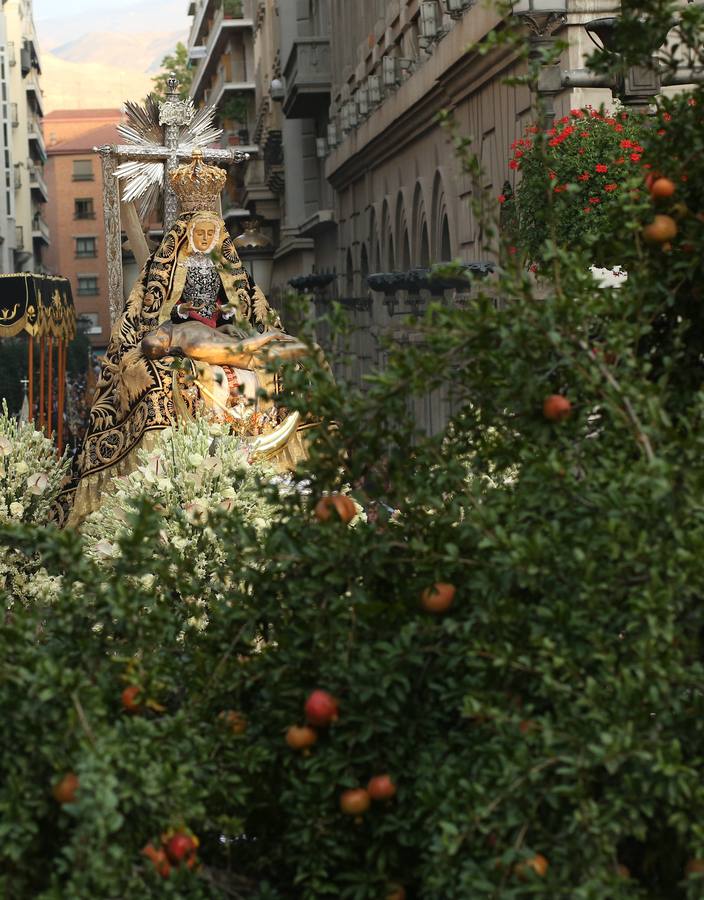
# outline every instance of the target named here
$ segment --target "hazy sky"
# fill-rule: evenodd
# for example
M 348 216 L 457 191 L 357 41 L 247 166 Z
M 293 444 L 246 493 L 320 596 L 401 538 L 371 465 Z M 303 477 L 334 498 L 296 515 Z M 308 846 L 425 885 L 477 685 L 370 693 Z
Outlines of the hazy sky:
M 96 6 L 106 9 L 123 9 L 135 6 L 135 0 L 110 0 L 104 3 L 99 0 L 63 0 L 59 3 L 54 0 L 33 0 L 35 18 L 59 18 L 78 13 L 89 13 L 96 10 Z

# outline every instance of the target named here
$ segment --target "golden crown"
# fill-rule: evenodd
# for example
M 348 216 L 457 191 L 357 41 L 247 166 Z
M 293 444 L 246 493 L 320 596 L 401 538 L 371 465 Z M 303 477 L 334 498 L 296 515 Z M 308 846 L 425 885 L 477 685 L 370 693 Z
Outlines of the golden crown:
M 220 195 L 227 181 L 227 173 L 221 168 L 204 164 L 202 151 L 194 150 L 192 162 L 177 168 L 170 174 L 169 179 L 172 186 L 179 199 L 182 214 L 209 210 L 218 212 Z

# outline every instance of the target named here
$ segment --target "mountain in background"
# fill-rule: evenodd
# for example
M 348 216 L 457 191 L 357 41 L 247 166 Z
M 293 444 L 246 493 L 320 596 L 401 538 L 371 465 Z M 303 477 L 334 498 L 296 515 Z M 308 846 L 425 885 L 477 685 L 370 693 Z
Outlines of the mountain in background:
M 173 52 L 178 42 L 184 40 L 184 33 L 180 31 L 171 31 L 166 34 L 105 32 L 91 31 L 76 39 L 62 45 L 49 49 L 52 55 L 69 62 L 80 63 L 95 63 L 126 69 L 126 61 L 133 62 L 134 68 L 154 75 L 160 71 L 163 58 Z
M 38 19 L 36 23 L 44 72 L 42 80 L 45 111 L 70 108 L 80 109 L 116 106 L 129 99 L 141 101 L 151 89 L 153 76 L 160 70 L 162 58 L 174 50 L 179 41 L 186 41 L 190 24 L 186 12 L 187 0 L 154 0 L 149 4 L 136 4 L 120 9 L 95 7 L 89 16 L 83 15 Z

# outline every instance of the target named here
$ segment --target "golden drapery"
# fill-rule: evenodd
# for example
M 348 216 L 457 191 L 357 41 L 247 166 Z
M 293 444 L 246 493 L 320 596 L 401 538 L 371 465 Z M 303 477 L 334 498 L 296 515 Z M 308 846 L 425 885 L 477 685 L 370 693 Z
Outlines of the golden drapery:
M 187 274 L 186 262 L 189 254 L 188 225 L 197 214 L 182 215 L 147 262 L 115 326 L 102 364 L 83 447 L 76 460 L 74 484 L 63 494 L 54 518 L 62 524 L 77 525 L 98 506 L 101 492 L 107 489 L 112 478 L 130 472 L 136 467 L 138 451 L 153 444 L 158 431 L 175 424 L 178 418 L 174 405 L 173 379 L 178 376 L 168 363 L 148 359 L 142 354 L 140 344 L 145 335 L 170 318 L 171 311 L 181 298 Z M 235 309 L 235 321 L 261 331 L 269 325 L 280 328 L 280 322 L 261 291 L 250 279 L 222 222 L 215 260 L 229 304 Z M 281 467 L 290 467 L 306 456 L 302 435 L 296 434 L 278 462 Z M 263 375 L 263 387 L 272 394 L 279 388 L 275 375 Z
M 65 278 L 27 273 L 0 275 L 0 339 L 14 337 L 24 331 L 34 338 L 50 337 L 70 342 L 76 335 L 76 317 L 70 281 Z

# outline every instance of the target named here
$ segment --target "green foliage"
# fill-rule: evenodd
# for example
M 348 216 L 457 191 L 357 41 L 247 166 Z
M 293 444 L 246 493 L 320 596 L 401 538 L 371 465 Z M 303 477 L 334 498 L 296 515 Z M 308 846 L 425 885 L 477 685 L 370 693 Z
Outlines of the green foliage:
M 422 900 L 561 898 L 572 900 L 693 900 L 704 896 L 702 875 L 686 876 L 687 861 L 704 857 L 704 705 L 703 681 L 704 423 L 702 300 L 704 222 L 703 90 L 661 103 L 662 127 L 645 133 L 643 158 L 678 186 L 673 199 L 655 203 L 641 184 L 625 218 L 606 219 L 602 234 L 630 275 L 619 291 L 599 289 L 589 271 L 594 247 L 561 246 L 547 234 L 540 248 L 545 278 L 539 289 L 517 256 L 463 306 L 435 303 L 415 326 L 413 345 L 388 345 L 389 364 L 359 391 L 333 383 L 317 361 L 287 371 L 288 404 L 337 425 L 318 429 L 301 491 L 261 485 L 273 512 L 264 530 L 236 510 L 214 512 L 208 524 L 227 557 L 218 569 L 231 579 L 226 596 L 209 600 L 207 628 L 190 627 L 187 597 L 210 592 L 188 549 L 161 542 L 162 514 L 148 502 L 125 511 L 132 527 L 119 532 L 120 551 L 108 568 L 94 563 L 75 534 L 14 527 L 7 533 L 17 550 L 40 554 L 49 574 L 61 576 L 59 601 L 15 608 L 0 627 L 2 729 L 0 733 L 0 893 L 9 899 L 139 897 L 381 900 L 394 882 Z M 199 836 L 201 868 L 160 879 L 139 850 L 169 829 L 187 826 Z M 321 732 L 309 756 L 290 749 L 283 738 L 289 725 L 302 723 L 305 698 L 316 687 L 339 698 L 340 720 Z M 399 787 L 396 799 L 373 806 L 358 822 L 339 811 L 339 794 L 386 771 Z M 368 515 L 354 527 L 314 518 L 318 497 L 349 484 Z M 430 390 L 444 391 L 454 411 L 448 428 L 432 438 L 419 434 L 409 409 Z M 679 230 L 669 249 L 644 244 L 641 232 L 657 213 L 673 215 Z M 456 603 L 441 617 L 420 607 L 422 591 L 439 580 L 457 586 Z M 543 400 L 555 392 L 571 398 L 573 416 L 558 425 L 543 418 Z M 76 802 L 59 808 L 50 788 L 68 770 L 81 779 Z M 119 700 L 125 685 L 140 686 L 141 709 L 128 715 Z M 539 852 L 550 862 L 544 878 L 516 866 Z M 221 714 L 232 709 L 247 717 L 246 732 L 236 735 Z M 477 170 L 460 142 L 465 171 Z
M 157 100 L 164 101 L 168 92 L 168 81 L 173 72 L 179 82 L 179 95 L 181 99 L 188 99 L 190 88 L 193 78 L 193 70 L 189 67 L 188 50 L 183 43 L 179 41 L 173 53 L 165 56 L 162 62 L 162 71 L 153 80 L 154 86 L 152 92 Z
M 621 111 L 613 114 L 588 108 L 574 110 L 542 134 L 535 125 L 530 127 L 525 137 L 512 144 L 514 155 L 509 166 L 522 174 L 515 198 L 502 198 L 516 220 L 514 241 L 532 262 L 540 261 L 546 236 L 561 246 L 592 247 L 595 262 L 618 264 L 610 244 L 603 241 L 604 236 L 616 230 L 626 221 L 631 210 L 628 202 L 629 192 L 643 186 L 643 148 L 641 141 L 646 140 L 647 119 Z M 510 207 L 515 201 L 515 211 Z

